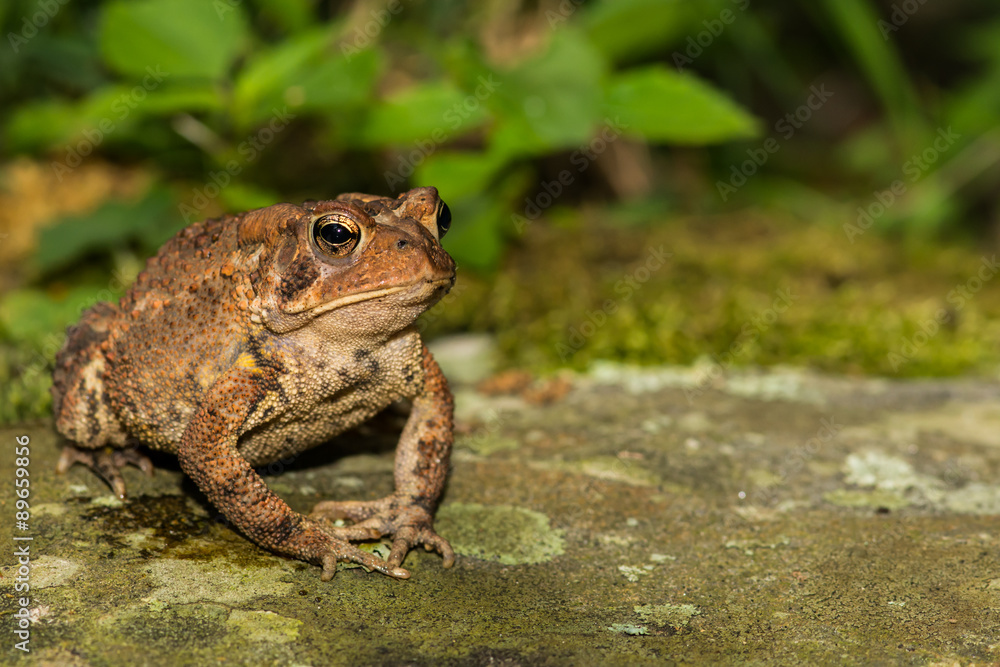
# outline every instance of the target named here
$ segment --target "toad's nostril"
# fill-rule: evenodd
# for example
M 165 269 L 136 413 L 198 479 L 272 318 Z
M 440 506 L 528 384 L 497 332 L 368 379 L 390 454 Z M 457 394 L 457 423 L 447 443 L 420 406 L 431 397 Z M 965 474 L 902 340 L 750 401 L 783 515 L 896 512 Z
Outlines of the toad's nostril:
M 408 246 L 408 242 L 405 240 L 399 240 L 396 245 L 399 250 L 403 250 L 404 249 Z

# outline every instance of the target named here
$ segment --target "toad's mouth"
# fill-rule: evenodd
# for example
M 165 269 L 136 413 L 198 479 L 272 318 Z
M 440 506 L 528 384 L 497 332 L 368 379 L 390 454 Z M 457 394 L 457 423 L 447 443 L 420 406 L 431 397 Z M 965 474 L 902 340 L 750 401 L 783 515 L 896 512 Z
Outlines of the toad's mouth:
M 423 301 L 435 301 L 445 295 L 454 283 L 454 275 L 446 278 L 420 280 L 410 283 L 356 293 L 325 303 L 310 309 L 308 308 L 286 311 L 287 314 L 295 314 L 308 311 L 312 315 L 317 316 L 356 303 L 378 299 L 409 291 L 417 292 L 413 301 L 413 306 Z M 426 295 L 421 297 L 419 293 L 421 289 L 426 290 Z

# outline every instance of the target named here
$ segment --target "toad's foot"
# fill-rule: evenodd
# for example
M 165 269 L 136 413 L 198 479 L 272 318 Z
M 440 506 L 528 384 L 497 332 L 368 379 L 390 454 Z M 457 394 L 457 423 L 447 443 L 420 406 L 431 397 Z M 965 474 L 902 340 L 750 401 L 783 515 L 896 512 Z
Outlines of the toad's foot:
M 129 464 L 136 466 L 148 476 L 154 475 L 154 468 L 150 459 L 134 448 L 125 450 L 106 448 L 98 450 L 83 450 L 71 445 L 66 445 L 63 450 L 56 468 L 58 474 L 64 474 L 74 463 L 82 463 L 92 470 L 107 483 L 118 498 L 124 500 L 126 496 L 126 488 L 120 469 Z
M 407 579 L 411 575 L 408 571 L 384 560 L 373 554 L 362 550 L 349 542 L 334 529 L 306 519 L 302 526 L 304 530 L 302 537 L 304 542 L 315 546 L 315 557 L 306 558 L 319 563 L 323 569 L 321 576 L 321 581 L 330 581 L 336 574 L 338 562 L 347 562 L 359 564 L 371 571 L 376 571 L 398 579 Z
M 326 501 L 315 504 L 310 517 L 321 520 L 348 519 L 358 522 L 349 526 L 328 528 L 338 539 L 355 541 L 374 540 L 386 535 L 392 535 L 392 546 L 387 562 L 390 567 L 398 567 L 403 561 L 408 551 L 417 546 L 422 546 L 428 551 L 436 551 L 442 555 L 444 568 L 449 568 L 454 564 L 455 556 L 451 545 L 434 531 L 431 513 L 421 505 L 403 498 L 394 496 L 375 501 L 348 501 L 344 502 Z

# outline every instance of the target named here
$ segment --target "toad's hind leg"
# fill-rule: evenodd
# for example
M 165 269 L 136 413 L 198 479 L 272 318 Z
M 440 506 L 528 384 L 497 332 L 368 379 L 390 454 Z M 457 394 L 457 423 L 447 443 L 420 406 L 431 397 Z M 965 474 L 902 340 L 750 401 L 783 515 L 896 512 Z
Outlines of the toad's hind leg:
M 118 307 L 103 301 L 85 312 L 77 324 L 68 328 L 66 341 L 56 356 L 51 393 L 56 429 L 65 437 L 82 449 L 97 449 L 108 444 L 125 445 L 125 434 L 109 403 L 105 383 L 107 363 L 102 347 L 107 343 L 114 320 L 119 313 Z
M 57 472 L 64 473 L 75 463 L 85 464 L 106 481 L 119 498 L 125 498 L 125 483 L 118 469 L 128 464 L 136 465 L 148 475 L 152 475 L 153 467 L 151 461 L 134 449 L 122 451 L 111 450 L 107 445 L 122 446 L 126 445 L 126 434 L 112 408 L 105 390 L 106 360 L 102 349 L 109 336 L 110 327 L 119 312 L 117 307 L 109 303 L 101 302 L 85 312 L 78 324 L 69 328 L 65 344 L 56 356 L 52 390 L 55 425 L 58 432 L 73 443 L 65 446 L 57 467 Z

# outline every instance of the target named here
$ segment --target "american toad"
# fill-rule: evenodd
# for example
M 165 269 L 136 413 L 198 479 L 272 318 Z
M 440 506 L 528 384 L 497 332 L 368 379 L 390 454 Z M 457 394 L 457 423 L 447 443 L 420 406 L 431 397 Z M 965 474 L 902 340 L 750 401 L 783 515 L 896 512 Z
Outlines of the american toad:
M 401 565 L 407 551 L 419 545 L 442 554 L 446 568 L 455 562 L 452 547 L 432 529 L 432 514 L 443 490 L 453 438 L 452 397 L 443 375 L 413 326 L 416 318 L 445 295 L 454 283 L 456 265 L 440 244 L 452 217 L 434 188 L 418 188 L 393 199 L 351 192 L 330 201 L 282 204 L 189 226 L 164 245 L 118 304 L 98 303 L 70 328 L 54 372 L 53 395 L 57 430 L 74 444 L 66 447 L 58 467 L 62 472 L 78 461 L 90 466 L 123 498 L 126 489 L 118 468 L 131 462 L 151 474 L 153 466 L 130 445 L 136 442 L 177 455 L 182 468 L 228 520 L 256 543 L 273 551 L 323 566 L 322 580 L 333 578 L 338 560 L 353 562 L 400 579 L 410 575 Z M 297 513 L 269 489 L 254 468 L 300 453 L 362 423 L 396 400 L 411 399 L 413 408 L 401 436 L 395 459 L 395 494 L 377 501 L 320 502 L 309 517 Z M 350 542 L 388 536 L 394 540 L 387 561 L 359 549 Z M 348 518 L 355 523 L 335 528 L 330 518 Z

